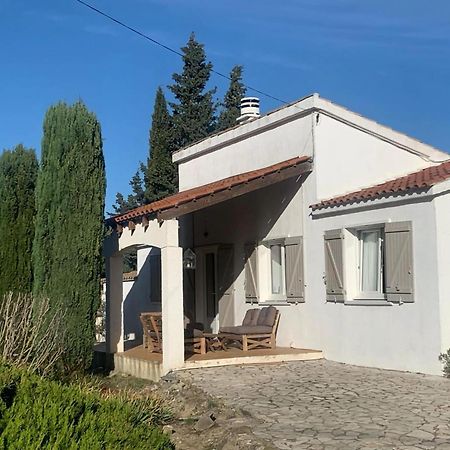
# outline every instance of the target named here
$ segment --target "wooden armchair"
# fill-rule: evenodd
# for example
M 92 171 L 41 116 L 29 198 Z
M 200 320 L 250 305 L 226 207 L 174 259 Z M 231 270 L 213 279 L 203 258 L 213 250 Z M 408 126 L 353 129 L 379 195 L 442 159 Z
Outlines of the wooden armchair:
M 162 353 L 162 313 L 159 312 L 140 313 L 140 319 L 143 329 L 143 347 L 149 349 L 151 352 Z M 184 340 L 185 342 L 185 346 L 190 349 L 193 353 L 204 354 L 206 353 L 206 345 L 205 338 L 202 331 L 195 329 L 184 329 L 185 336 Z

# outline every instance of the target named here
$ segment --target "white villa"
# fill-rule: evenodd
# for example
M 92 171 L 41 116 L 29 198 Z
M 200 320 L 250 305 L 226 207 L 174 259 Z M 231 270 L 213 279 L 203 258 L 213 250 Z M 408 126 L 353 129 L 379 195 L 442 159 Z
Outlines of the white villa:
M 450 347 L 450 291 L 446 283 L 450 278 L 450 155 L 348 110 L 314 94 L 263 116 L 249 119 L 233 128 L 178 151 L 172 156 L 179 170 L 179 193 L 108 220 L 113 230 L 105 242 L 104 251 L 107 258 L 107 352 L 124 356 L 129 346 L 139 346 L 142 341 L 142 329 L 138 319 L 140 311 L 162 311 L 163 337 L 159 374 L 186 367 L 184 347 L 184 315 L 203 324 L 206 330 L 217 333 L 222 326 L 240 325 L 247 309 L 274 305 L 281 315 L 276 344 L 281 348 L 316 349 L 327 359 L 349 364 L 441 375 L 442 367 L 437 356 Z M 124 309 L 121 251 L 133 246 L 138 249 L 139 300 Z M 186 259 L 193 256 L 195 269 L 187 268 Z

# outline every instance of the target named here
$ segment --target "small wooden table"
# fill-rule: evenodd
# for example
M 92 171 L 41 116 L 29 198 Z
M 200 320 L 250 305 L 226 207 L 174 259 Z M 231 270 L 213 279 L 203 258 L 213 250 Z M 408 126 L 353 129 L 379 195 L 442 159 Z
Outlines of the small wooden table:
M 208 333 L 204 333 L 203 335 L 206 341 L 206 344 L 207 352 L 222 351 L 220 350 L 224 351 L 227 350 L 225 343 L 225 339 L 222 339 L 220 335 L 218 334 Z

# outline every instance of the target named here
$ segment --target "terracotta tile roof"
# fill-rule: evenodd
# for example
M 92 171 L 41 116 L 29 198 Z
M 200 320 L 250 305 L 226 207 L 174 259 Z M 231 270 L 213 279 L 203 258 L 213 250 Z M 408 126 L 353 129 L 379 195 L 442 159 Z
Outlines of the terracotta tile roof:
M 377 199 L 375 198 L 387 197 L 394 194 L 398 194 L 413 190 L 427 190 L 436 184 L 443 181 L 450 179 L 450 160 L 435 166 L 432 166 L 424 169 L 383 183 L 346 194 L 325 200 L 310 206 L 313 210 L 329 207 L 342 205 L 356 202 Z
M 248 183 L 254 180 L 259 179 L 271 174 L 282 171 L 310 160 L 308 156 L 297 157 L 260 169 L 247 172 L 220 180 L 184 191 L 175 194 L 158 201 L 136 208 L 124 214 L 111 217 L 107 222 L 119 223 L 123 223 L 139 217 L 157 213 L 170 208 L 177 207 L 183 204 L 223 191 L 230 189 L 236 186 Z

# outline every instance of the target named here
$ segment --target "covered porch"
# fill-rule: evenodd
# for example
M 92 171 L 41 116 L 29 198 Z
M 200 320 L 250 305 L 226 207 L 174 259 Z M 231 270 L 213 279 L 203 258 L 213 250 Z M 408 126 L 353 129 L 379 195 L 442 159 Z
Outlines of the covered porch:
M 114 354 L 115 370 L 146 378 L 155 379 L 172 370 L 234 364 L 270 363 L 321 358 L 322 352 L 315 350 L 306 350 L 285 345 L 274 348 L 260 348 L 247 351 L 232 347 L 218 351 L 209 351 L 204 354 L 192 354 L 185 350 L 185 323 L 199 324 L 204 333 L 218 333 L 222 326 L 240 325 L 247 309 L 258 306 L 256 287 L 241 279 L 254 269 L 252 251 L 248 251 L 248 243 L 268 236 L 290 205 L 292 217 L 301 186 L 311 167 L 307 158 L 300 157 L 263 169 L 243 174 L 186 191 L 152 204 L 141 207 L 110 220 L 112 231 L 105 241 L 105 255 L 107 259 L 106 352 Z M 127 341 L 126 316 L 128 310 L 124 306 L 122 288 L 122 251 L 134 246 L 146 257 L 146 261 L 158 259 L 159 279 L 155 284 L 153 269 L 149 268 L 146 273 L 152 278 L 151 285 L 159 285 L 160 293 L 158 301 L 144 302 L 140 311 L 134 310 L 135 322 L 140 312 L 161 311 L 162 326 L 161 351 L 153 352 L 142 346 L 142 340 Z M 296 293 L 290 300 L 292 305 L 302 301 Z M 282 333 L 287 334 L 286 328 L 285 319 L 281 323 Z M 266 208 L 270 199 L 274 207 Z M 277 239 L 278 246 L 284 239 Z
M 323 359 L 322 351 L 316 350 L 278 347 L 274 349 L 256 349 L 246 352 L 236 348 L 229 348 L 225 351 L 220 351 L 208 352 L 202 355 L 189 353 L 185 355 L 185 361 L 183 366 L 179 370 L 236 365 L 271 364 L 285 362 Z M 165 374 L 162 369 L 163 357 L 162 353 L 152 353 L 141 345 L 114 355 L 115 369 L 119 372 L 128 374 L 134 376 L 155 381 Z

